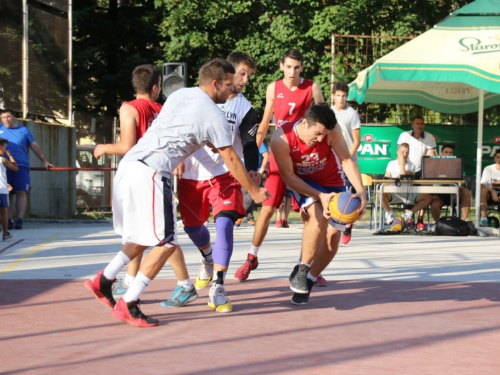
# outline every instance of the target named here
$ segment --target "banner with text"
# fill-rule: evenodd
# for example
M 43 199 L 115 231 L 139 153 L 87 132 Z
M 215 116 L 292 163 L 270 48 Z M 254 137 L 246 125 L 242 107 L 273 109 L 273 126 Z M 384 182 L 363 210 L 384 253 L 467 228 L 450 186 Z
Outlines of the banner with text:
M 392 126 L 370 125 L 361 125 L 361 144 L 358 150 L 358 160 L 361 173 L 372 174 L 385 174 L 385 170 L 389 161 L 396 159 L 397 143 L 400 134 L 404 131 L 411 130 L 411 126 Z M 440 148 L 445 144 L 455 144 L 455 155 L 464 158 L 464 173 L 467 175 L 475 175 L 476 171 L 477 126 L 431 125 L 426 125 L 426 131 L 430 132 L 436 139 L 437 148 L 436 155 L 439 155 Z M 482 170 L 486 166 L 494 163 L 493 157 L 495 150 L 500 149 L 500 127 L 483 127 L 483 141 Z

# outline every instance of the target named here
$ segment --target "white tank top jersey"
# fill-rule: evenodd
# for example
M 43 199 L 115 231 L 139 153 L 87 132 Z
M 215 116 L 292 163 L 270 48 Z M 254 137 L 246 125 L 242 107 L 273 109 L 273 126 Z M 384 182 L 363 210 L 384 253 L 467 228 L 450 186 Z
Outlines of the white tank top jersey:
M 177 90 L 169 96 L 158 116 L 144 135 L 138 142 L 125 156 L 122 160 L 129 161 L 142 160 L 159 174 L 167 178 L 171 177 L 173 171 L 183 159 L 209 143 L 215 147 L 220 148 L 232 145 L 232 141 L 226 116 L 213 101 L 207 93 L 200 88 L 196 87 Z
M 336 110 L 335 106 L 331 107 L 335 114 L 337 122 L 342 129 L 342 133 L 347 144 L 349 150 L 350 150 L 354 142 L 352 130 L 359 129 L 361 125 L 359 116 L 357 112 L 351 107 L 347 105 L 347 107 L 341 111 Z M 357 163 L 358 157 L 357 153 L 352 157 Z
M 182 178 L 200 181 L 208 180 L 212 178 L 226 173 L 229 171 L 220 154 L 212 152 L 210 147 L 207 146 L 197 151 L 184 160 L 185 166 L 185 171 Z M 236 97 L 229 99 L 226 103 L 217 105 L 224 112 L 228 121 L 233 146 L 240 159 L 243 159 L 243 148 L 240 136 L 239 128 L 245 116 L 252 107 L 243 94 L 239 93 Z
M 486 166 L 483 171 L 481 179 L 481 184 L 482 184 L 490 188 L 494 187 L 493 186 L 493 182 L 500 182 L 500 170 L 496 170 L 496 164 Z
M 9 194 L 7 182 L 6 166 L 4 165 L 3 160 L 0 160 L 0 194 Z

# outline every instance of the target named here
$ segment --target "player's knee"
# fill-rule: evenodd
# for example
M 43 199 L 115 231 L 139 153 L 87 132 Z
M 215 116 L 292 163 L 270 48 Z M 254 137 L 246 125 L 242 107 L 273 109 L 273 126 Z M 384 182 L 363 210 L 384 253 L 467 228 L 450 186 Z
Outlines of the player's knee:
M 233 222 L 231 223 L 234 224 L 236 220 L 240 217 L 240 214 L 236 211 L 229 210 L 227 211 L 222 211 L 218 213 L 215 217 L 215 221 L 217 222 L 217 219 L 221 217 L 224 217 L 229 219 Z
M 207 227 L 204 225 L 200 225 L 202 226 L 186 226 L 184 227 L 184 231 L 197 247 L 202 247 L 210 243 L 210 234 Z

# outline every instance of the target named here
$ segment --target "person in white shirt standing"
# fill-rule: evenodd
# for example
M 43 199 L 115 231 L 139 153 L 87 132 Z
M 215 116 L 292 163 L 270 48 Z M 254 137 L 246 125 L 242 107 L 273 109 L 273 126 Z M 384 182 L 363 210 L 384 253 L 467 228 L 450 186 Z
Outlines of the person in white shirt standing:
M 351 107 L 347 103 L 347 99 L 349 88 L 345 82 L 337 82 L 333 84 L 332 95 L 334 102 L 332 109 L 334 111 L 338 124 L 339 124 L 351 155 L 357 164 L 358 161 L 357 151 L 361 142 L 360 121 L 359 114 Z M 352 224 L 346 226 L 346 230 L 342 234 L 342 244 L 348 244 L 351 239 L 352 231 Z M 356 193 L 356 191 L 346 176 L 344 176 L 346 189 L 352 193 Z
M 495 153 L 494 158 L 495 164 L 490 165 L 484 168 L 481 179 L 481 197 L 480 203 L 481 225 L 484 226 L 488 226 L 487 213 L 487 209 L 488 201 L 498 203 L 500 202 L 500 149 L 497 149 Z
M 417 180 L 420 176 L 421 166 L 423 156 L 436 156 L 436 144 L 435 137 L 430 133 L 425 131 L 425 123 L 423 117 L 419 116 L 415 116 L 412 123 L 412 130 L 404 132 L 399 136 L 397 143 L 399 145 L 406 142 L 409 146 L 410 150 L 408 158 L 415 166 L 415 173 Z M 423 210 L 419 214 L 417 224 L 417 229 L 424 229 L 425 225 L 423 222 Z

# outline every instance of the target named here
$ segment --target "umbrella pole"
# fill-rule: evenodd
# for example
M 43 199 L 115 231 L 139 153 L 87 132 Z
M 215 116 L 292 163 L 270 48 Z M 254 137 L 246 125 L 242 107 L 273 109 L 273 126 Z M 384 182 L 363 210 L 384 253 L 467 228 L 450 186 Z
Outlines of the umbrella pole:
M 481 186 L 482 160 L 482 152 L 483 130 L 484 103 L 484 90 L 479 89 L 479 97 L 478 120 L 478 129 L 477 152 L 476 175 L 475 207 L 475 226 L 479 228 L 480 216 L 480 208 Z

